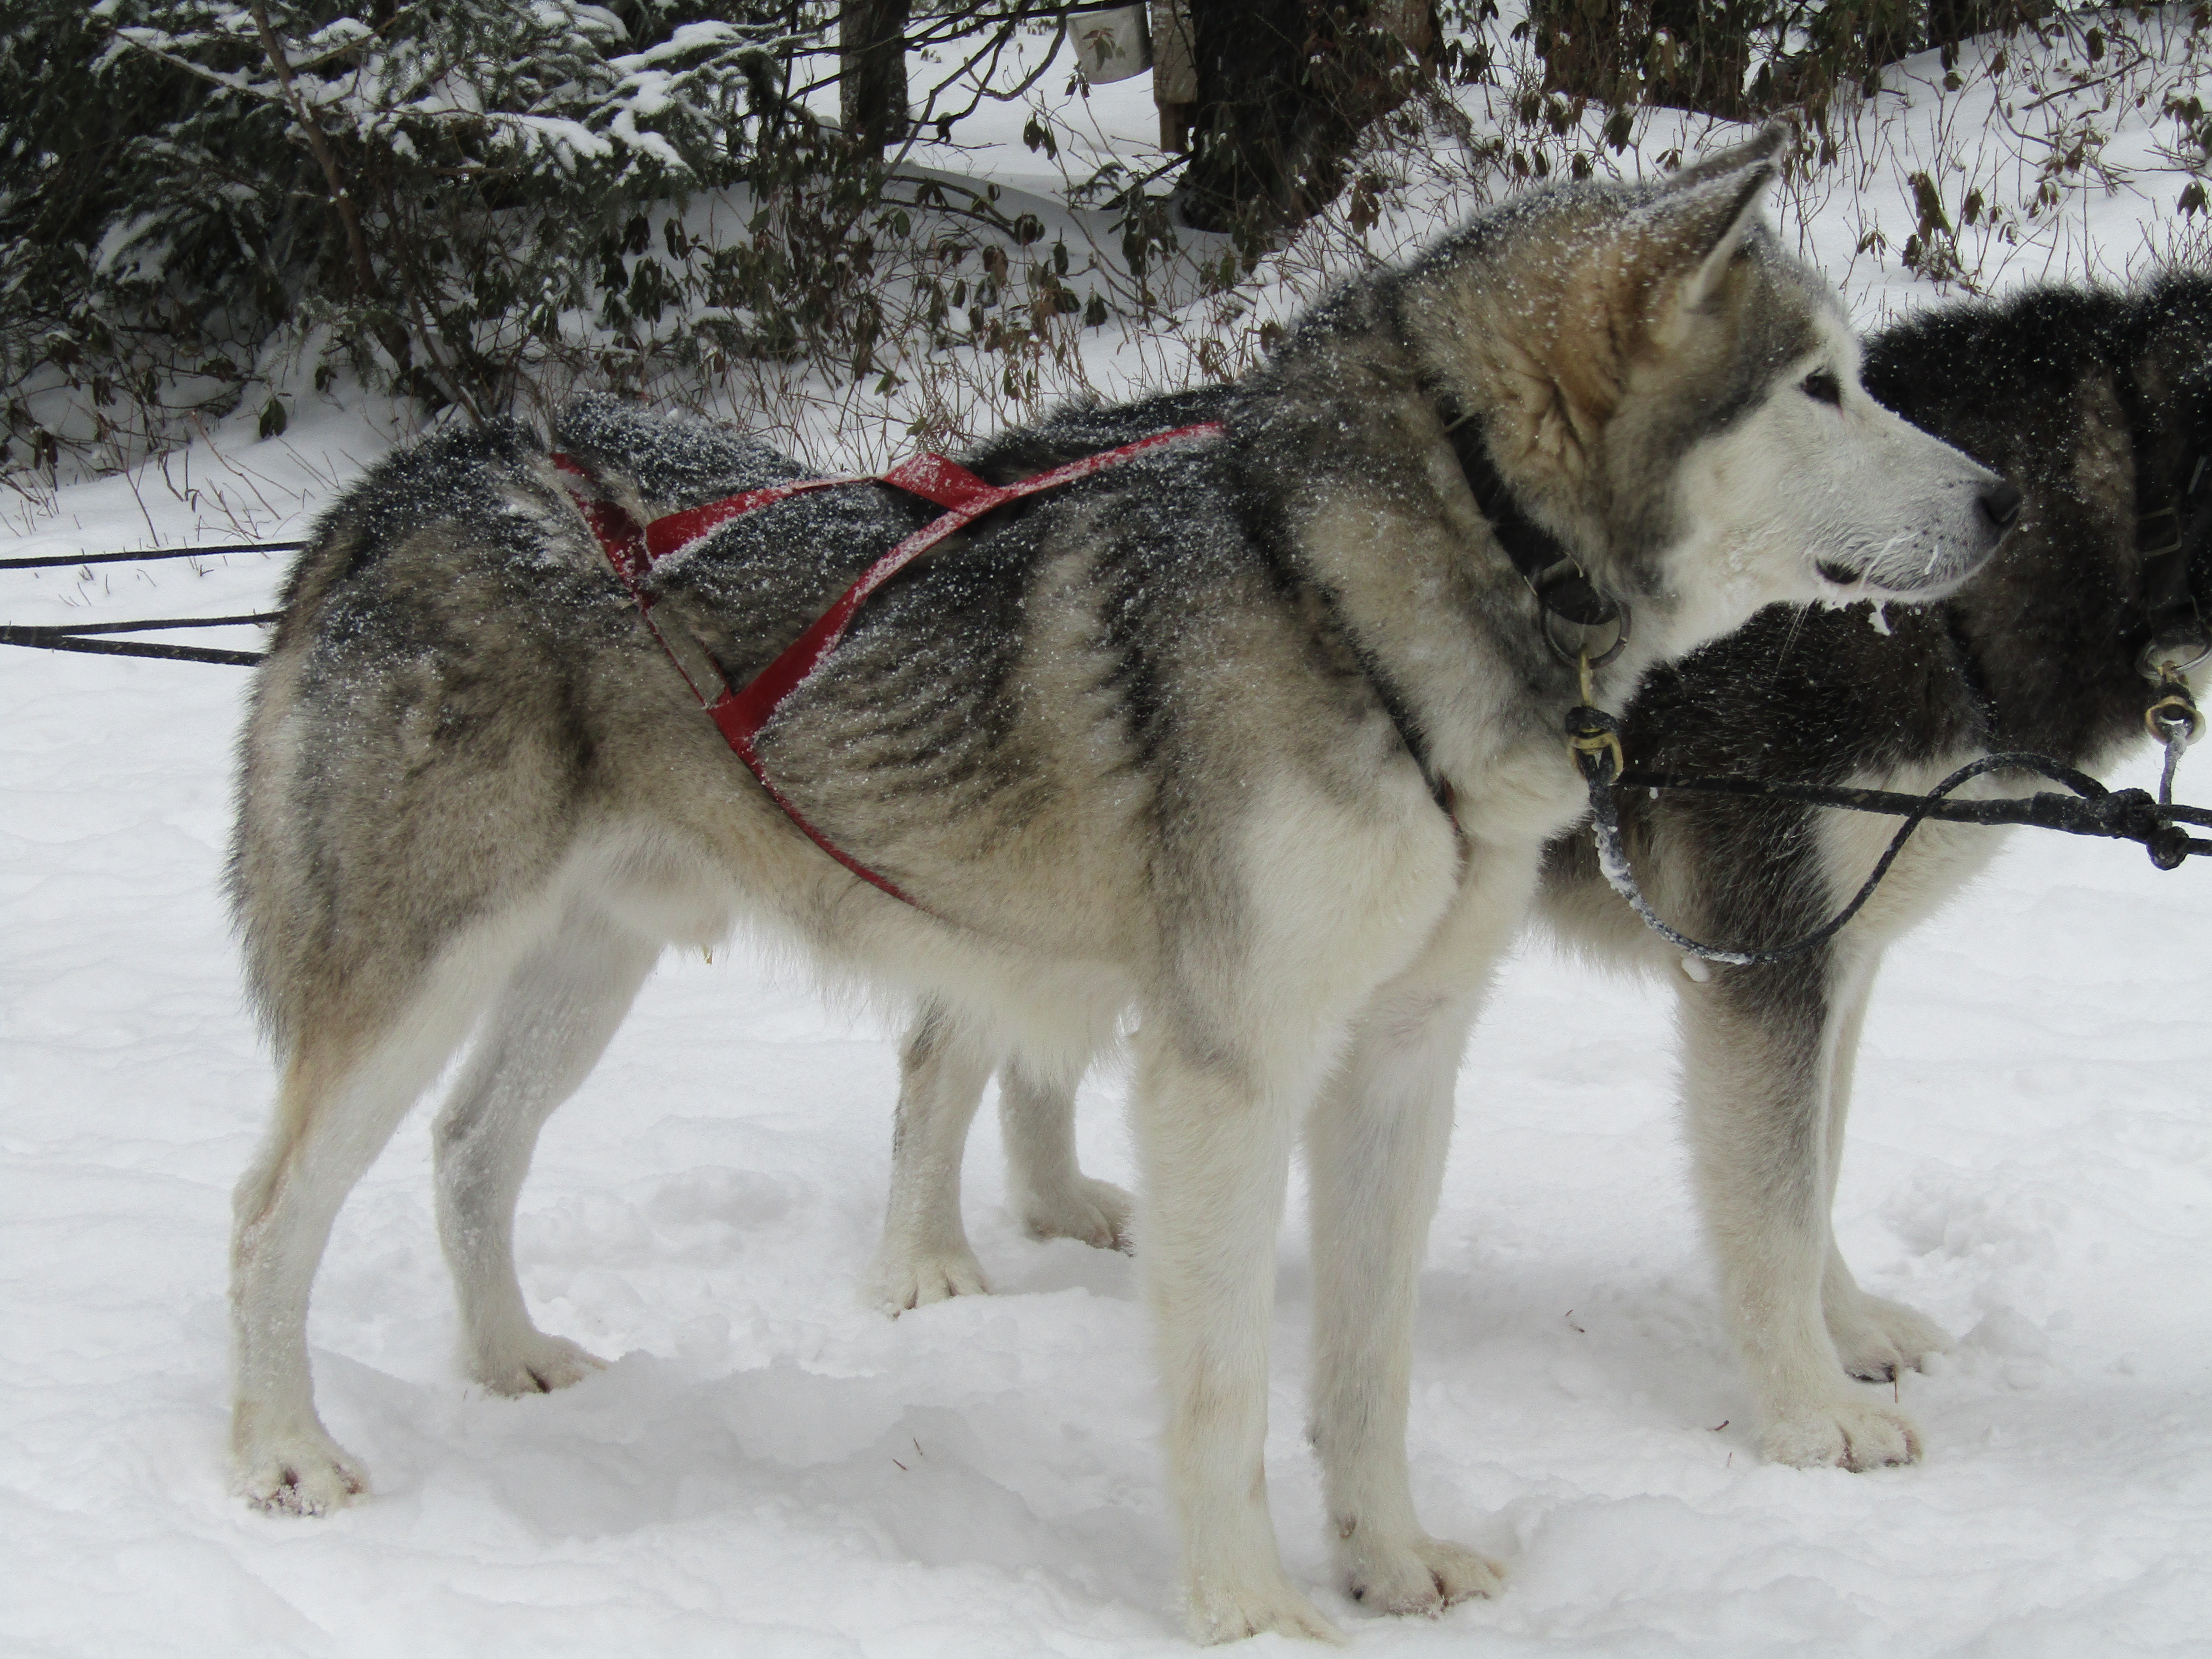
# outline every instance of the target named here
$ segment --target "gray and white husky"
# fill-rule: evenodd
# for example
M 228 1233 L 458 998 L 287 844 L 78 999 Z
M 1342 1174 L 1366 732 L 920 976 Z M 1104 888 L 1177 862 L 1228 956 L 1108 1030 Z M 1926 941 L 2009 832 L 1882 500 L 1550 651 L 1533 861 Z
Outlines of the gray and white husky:
M 1972 573 L 1998 541 L 2013 493 L 1995 476 L 1862 394 L 1855 344 L 1828 291 L 1781 252 L 1759 216 L 1779 132 L 1648 186 L 1575 185 L 1530 194 L 1334 296 L 1224 401 L 1218 436 L 1176 444 L 991 516 L 885 587 L 757 740 L 768 775 L 842 850 L 916 899 L 904 904 L 825 856 L 733 757 L 639 618 L 539 439 L 508 425 L 434 441 L 382 462 L 325 518 L 298 564 L 244 736 L 233 884 L 253 988 L 283 1062 L 273 1127 L 236 1193 L 234 1457 L 242 1490 L 264 1505 L 316 1511 L 362 1492 L 366 1477 L 315 1416 L 303 1333 L 309 1290 L 336 1210 L 403 1113 L 474 1029 L 476 1046 L 435 1127 L 439 1216 L 475 1376 L 504 1391 L 562 1385 L 595 1362 L 531 1323 L 511 1260 L 512 1211 L 539 1125 L 587 1071 L 664 945 L 714 941 L 742 920 L 795 936 L 830 969 L 927 1005 L 957 1041 L 1070 1076 L 1133 1007 L 1145 1269 L 1156 1318 L 1189 1623 L 1200 1637 L 1334 1632 L 1279 1565 L 1261 1472 L 1274 1237 L 1300 1128 L 1311 1157 L 1318 1327 L 1312 1413 L 1341 1580 L 1376 1608 L 1422 1613 L 1496 1586 L 1495 1565 L 1419 1527 L 1403 1455 L 1413 1296 L 1468 1023 L 1536 885 L 1543 848 L 1585 805 L 1561 732 L 1577 675 L 1548 646 L 1540 605 L 1480 511 L 1459 456 L 1474 435 L 1516 507 L 1633 615 L 1632 637 L 1596 677 L 1598 700 L 1617 710 L 1644 672 L 1776 602 L 1846 592 L 1936 597 Z M 655 622 L 741 685 L 811 623 L 874 556 L 934 509 L 857 486 L 753 513 L 655 573 Z M 640 520 L 791 473 L 757 444 L 595 404 L 571 411 L 554 439 Z M 1179 422 L 1175 407 L 1070 416 L 984 449 L 969 464 L 994 480 Z
M 2035 751 L 2094 772 L 2147 740 L 2145 659 L 2162 600 L 2212 623 L 2212 275 L 2179 270 L 2133 293 L 2050 289 L 1929 311 L 1869 341 L 1862 378 L 1878 400 L 2021 483 L 2027 507 L 2002 552 L 1948 599 L 1913 610 L 1777 607 L 1643 681 L 1625 723 L 1628 763 L 1648 772 L 1755 775 L 1911 792 L 1989 752 Z M 1850 1378 L 1887 1382 L 1951 1345 L 1920 1313 L 1859 1289 L 1830 1227 L 1859 1030 L 1883 951 L 1962 888 L 2001 844 L 1990 830 L 1923 825 L 1869 907 L 1826 945 L 1778 965 L 1716 967 L 1679 956 L 1638 921 L 1603 879 L 1587 831 L 1549 847 L 1536 912 L 1561 938 L 1601 962 L 1657 969 L 1679 991 L 1686 1114 L 1699 1195 L 1729 1325 L 1758 1404 L 1765 1455 L 1789 1464 L 1863 1469 L 1918 1458 L 1920 1431 L 1894 1401 L 1853 1389 Z M 1759 948 L 1807 934 L 1857 889 L 1895 822 L 1737 796 L 1626 792 L 1619 802 L 1633 866 L 1662 915 L 1694 937 Z M 987 1287 L 958 1218 L 958 1153 L 995 1055 L 948 1059 L 942 1016 L 926 1016 L 908 1040 L 888 1225 L 875 1270 L 875 1296 L 891 1311 Z M 1000 1066 L 1000 1102 L 1017 1206 L 1032 1234 L 1127 1248 L 1129 1199 L 1075 1168 L 1072 1084 L 1015 1054 Z

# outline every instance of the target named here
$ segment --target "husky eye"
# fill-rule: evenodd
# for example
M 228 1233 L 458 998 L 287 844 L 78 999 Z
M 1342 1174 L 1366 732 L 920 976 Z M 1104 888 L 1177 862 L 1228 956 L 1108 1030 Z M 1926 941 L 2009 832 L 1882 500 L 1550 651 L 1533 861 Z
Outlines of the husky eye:
M 1817 401 L 1834 406 L 1840 406 L 1841 391 L 1838 378 L 1830 370 L 1821 369 L 1810 374 L 1801 385 L 1805 394 Z

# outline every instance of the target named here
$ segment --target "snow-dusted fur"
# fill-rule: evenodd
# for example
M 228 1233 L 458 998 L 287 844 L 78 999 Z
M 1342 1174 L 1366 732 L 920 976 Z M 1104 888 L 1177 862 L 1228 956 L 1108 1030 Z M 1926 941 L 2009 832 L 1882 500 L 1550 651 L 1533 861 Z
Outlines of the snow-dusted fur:
M 1913 793 L 1980 754 L 2027 750 L 2099 769 L 2146 738 L 2142 713 L 2151 693 L 2136 665 L 2148 632 L 2137 522 L 2179 504 L 2179 525 L 2156 519 L 2158 543 L 2179 528 L 2201 614 L 2212 616 L 2212 483 L 2185 495 L 2201 459 L 2212 454 L 2212 276 L 2179 270 L 2132 294 L 2037 290 L 2007 303 L 1942 307 L 1870 341 L 1865 381 L 1884 403 L 2018 481 L 2027 501 L 2020 528 L 1993 561 L 1950 599 L 1921 609 L 1778 609 L 1646 679 L 1630 710 L 1625 738 L 1631 765 L 1674 773 L 1748 773 Z M 2000 845 L 1990 830 L 1933 824 L 1921 828 L 1873 902 L 1827 946 L 1778 966 L 1721 968 L 1681 958 L 1642 925 L 1605 883 L 1586 832 L 1549 848 L 1537 914 L 1562 937 L 1600 960 L 1654 968 L 1680 993 L 1685 1106 L 1699 1195 L 1730 1328 L 1759 1407 L 1763 1449 L 1786 1464 L 1863 1469 L 1917 1460 L 1923 1437 L 1893 1396 L 1853 1388 L 1851 1378 L 1886 1384 L 1951 1346 L 1947 1334 L 1917 1311 L 1862 1291 L 1836 1245 L 1831 1223 L 1859 1031 L 1883 950 L 1966 885 Z M 1894 830 L 1894 820 L 1726 796 L 1625 793 L 1620 804 L 1633 865 L 1662 914 L 1697 938 L 1747 946 L 1778 945 L 1810 931 L 1856 889 Z M 908 1164 L 896 1158 L 878 1296 L 893 1311 L 983 1284 L 953 1214 L 913 1208 Z M 1032 1147 L 1069 1141 L 1073 1089 L 1040 1090 L 1013 1057 L 1000 1073 L 1002 1110 L 1024 1215 L 1036 1230 L 1036 1193 L 1066 1189 L 1073 1168 L 1041 1182 Z M 900 1129 L 957 1167 L 958 1144 L 935 1142 L 916 1121 L 937 1114 L 964 1128 L 975 1102 L 950 1105 L 908 1066 Z M 1998 776 L 1975 787 L 1992 794 L 2040 783 Z M 989 1074 L 989 1057 L 969 1066 L 976 1094 Z
M 1616 708 L 1644 671 L 1770 604 L 1854 586 L 1933 596 L 1971 573 L 1996 541 L 2000 482 L 1860 397 L 1850 337 L 1821 283 L 1782 255 L 1758 216 L 1778 134 L 1649 187 L 1573 186 L 1531 194 L 1322 306 L 1251 380 L 1218 396 L 1224 436 L 1176 445 L 986 521 L 871 600 L 841 648 L 762 733 L 758 750 L 777 785 L 847 850 L 928 907 L 902 905 L 823 856 L 734 760 L 629 607 L 539 441 L 516 427 L 449 437 L 392 457 L 337 505 L 301 559 L 244 738 L 234 884 L 253 984 L 284 1064 L 274 1126 L 236 1195 L 237 1479 L 264 1505 L 316 1511 L 366 1487 L 314 1413 L 303 1334 L 308 1291 L 337 1207 L 408 1105 L 479 1022 L 477 1047 L 436 1128 L 440 1216 L 476 1376 L 501 1389 L 559 1387 L 594 1362 L 532 1325 L 513 1273 L 512 1212 L 538 1127 L 588 1069 L 663 945 L 714 940 L 742 919 L 799 939 L 829 970 L 928 1006 L 967 1055 L 924 1030 L 912 1069 L 968 1090 L 976 1053 L 1021 1052 L 1038 1079 L 1066 1081 L 1133 1008 L 1146 1203 L 1138 1227 L 1157 1329 L 1189 1624 L 1200 1638 L 1335 1633 L 1279 1563 L 1261 1469 L 1275 1234 L 1300 1127 L 1312 1152 L 1317 1318 L 1313 1418 L 1341 1578 L 1378 1609 L 1423 1613 L 1496 1587 L 1494 1565 L 1422 1530 L 1411 1506 L 1404 1449 L 1412 1302 L 1465 1032 L 1535 885 L 1542 848 L 1582 807 L 1559 727 L 1575 678 L 1543 645 L 1534 602 L 1476 511 L 1439 408 L 1468 410 L 1513 492 L 1638 618 L 1632 645 L 1598 680 Z M 828 491 L 744 518 L 659 574 L 655 619 L 743 684 L 926 508 L 862 489 Z M 731 434 L 597 403 L 570 411 L 554 439 L 641 515 L 788 476 L 789 464 Z M 1188 416 L 1164 400 L 1012 434 L 971 460 L 1001 479 Z M 1047 1227 L 1120 1233 L 1119 1204 L 1038 1136 L 1031 1184 Z M 942 1127 L 915 1147 L 944 1187 Z M 1876 498 L 1845 488 L 1878 465 L 1893 487 Z

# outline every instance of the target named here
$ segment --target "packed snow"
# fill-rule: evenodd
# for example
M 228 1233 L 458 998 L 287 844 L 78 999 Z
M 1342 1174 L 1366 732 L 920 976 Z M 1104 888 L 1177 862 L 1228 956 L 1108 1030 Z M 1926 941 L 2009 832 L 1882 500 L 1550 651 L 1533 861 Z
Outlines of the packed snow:
M 0 1416 L 0 1649 L 11 1655 L 373 1655 L 1124 1656 L 1185 1651 L 1139 1263 L 1073 1243 L 1031 1243 L 1007 1209 L 996 1125 L 980 1117 L 966 1166 L 969 1233 L 997 1291 L 887 1319 L 860 1302 L 887 1179 L 895 1029 L 876 1012 L 824 1003 L 799 964 L 750 945 L 666 957 L 599 1068 L 545 1133 L 522 1204 L 517 1255 L 535 1317 L 614 1362 L 569 1391 L 514 1402 L 465 1384 L 432 1213 L 427 1109 L 410 1118 L 340 1217 L 310 1327 L 321 1413 L 375 1481 L 368 1500 L 317 1521 L 257 1514 L 231 1495 L 226 1462 L 228 1196 L 269 1111 L 272 1070 L 245 1006 L 221 890 L 234 738 L 250 677 L 234 667 L 0 651 L 0 836 L 5 1410 Z M 1401 1655 L 2135 1654 L 2212 1652 L 2212 866 L 2157 873 L 2136 848 L 2018 831 L 1979 884 L 1893 951 L 1869 1018 L 1838 1216 L 1843 1245 L 1867 1289 L 1924 1310 L 1960 1339 L 1947 1363 L 1899 1385 L 1929 1446 L 1922 1465 L 1859 1475 L 1760 1461 L 1697 1231 L 1676 1129 L 1668 988 L 1594 975 L 1531 939 L 1510 963 L 1462 1074 L 1460 1122 L 1423 1284 L 1409 1451 L 1425 1522 L 1506 1562 L 1507 1591 L 1431 1622 L 1376 1620 L 1329 1589 L 1317 1474 L 1301 1434 L 1310 1288 L 1298 1205 L 1283 1237 L 1269 1476 L 1286 1563 L 1366 1653 Z M 190 455 L 13 514 L 0 557 L 291 535 L 390 440 L 365 411 L 307 398 L 283 439 L 219 431 Z M 22 623 L 241 613 L 272 604 L 283 560 L 240 556 L 0 574 L 0 617 Z M 1121 1072 L 1085 1083 L 1080 1136 L 1088 1171 L 1133 1185 Z M 2139 249 L 2157 204 L 2118 198 L 2098 235 Z M 2212 799 L 2211 749 L 2182 765 L 2180 793 Z M 177 637 L 252 648 L 247 629 Z M 2153 782 L 2148 751 L 2113 781 Z

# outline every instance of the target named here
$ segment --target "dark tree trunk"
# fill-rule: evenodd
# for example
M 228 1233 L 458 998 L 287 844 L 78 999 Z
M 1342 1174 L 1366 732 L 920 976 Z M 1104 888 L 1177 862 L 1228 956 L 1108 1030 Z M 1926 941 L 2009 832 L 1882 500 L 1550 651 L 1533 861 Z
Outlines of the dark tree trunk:
M 1182 211 L 1186 222 L 1200 229 L 1231 232 L 1254 246 L 1273 241 L 1333 200 L 1344 184 L 1346 159 L 1363 129 L 1404 100 L 1413 66 L 1433 54 L 1437 34 L 1426 0 L 1192 0 L 1189 13 L 1198 89 L 1191 158 L 1181 181 Z
M 908 20 L 910 0 L 840 0 L 839 23 L 841 126 L 848 137 L 878 155 L 906 139 L 908 122 L 908 89 L 905 60 L 904 32 Z
M 1182 209 L 1187 222 L 1201 229 L 1223 230 L 1258 219 L 1271 222 L 1287 210 L 1299 140 L 1301 92 L 1310 36 L 1311 8 L 1303 0 L 1191 0 L 1190 11 L 1198 94 L 1191 161 L 1182 175 Z

